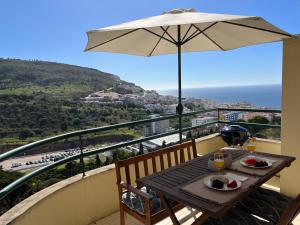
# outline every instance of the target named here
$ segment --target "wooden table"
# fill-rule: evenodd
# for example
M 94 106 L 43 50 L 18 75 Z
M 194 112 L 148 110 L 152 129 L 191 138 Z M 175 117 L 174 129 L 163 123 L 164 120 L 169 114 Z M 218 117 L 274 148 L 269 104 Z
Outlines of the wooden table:
M 181 187 L 193 180 L 207 175 L 214 174 L 208 168 L 208 159 L 212 157 L 212 153 L 199 157 L 185 163 L 154 174 L 137 180 L 139 184 L 158 192 L 159 196 L 167 211 L 173 223 L 174 224 L 179 225 L 180 224 L 166 198 L 171 199 L 193 208 L 204 213 L 192 224 L 201 224 L 209 217 L 221 218 L 231 208 L 246 197 L 257 188 L 274 176 L 283 169 L 289 166 L 296 159 L 292 157 L 280 155 L 276 155 L 264 153 L 255 153 L 258 155 L 268 156 L 283 159 L 281 163 L 275 166 L 265 175 L 259 177 L 253 185 L 241 194 L 228 203 L 221 205 L 203 198 L 193 196 L 182 191 Z M 226 150 L 231 154 L 234 161 L 246 156 L 246 154 L 250 154 L 246 151 L 240 150 Z

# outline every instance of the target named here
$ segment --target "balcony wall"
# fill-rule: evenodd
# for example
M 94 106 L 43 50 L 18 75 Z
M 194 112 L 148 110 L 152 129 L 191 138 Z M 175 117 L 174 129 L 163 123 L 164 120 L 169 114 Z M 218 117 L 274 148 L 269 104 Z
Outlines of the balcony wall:
M 283 64 L 282 87 L 282 154 L 288 155 L 295 156 L 297 159 L 290 168 L 286 169 L 282 174 L 282 178 L 281 183 L 283 193 L 292 196 L 297 196 L 300 192 L 300 178 L 299 174 L 300 168 L 300 153 L 299 149 L 300 133 L 299 134 L 300 122 L 299 116 L 300 114 L 300 106 L 299 101 L 300 91 L 299 87 L 300 81 L 300 65 L 299 61 L 300 55 L 300 35 L 297 35 L 298 38 L 294 38 L 290 39 L 284 41 L 283 48 Z
M 0 224 L 29 225 L 54 225 L 87 225 L 111 214 L 118 211 L 118 195 L 116 185 L 115 169 L 114 164 L 91 171 L 88 171 L 85 177 L 78 175 L 55 184 L 37 193 L 23 201 L 0 217 Z M 218 135 L 211 135 L 203 138 L 197 139 L 197 150 L 199 154 L 205 154 L 212 151 L 226 146 L 226 144 Z M 276 153 L 280 153 L 280 142 L 259 139 L 257 144 L 258 150 Z M 153 170 L 150 166 L 149 171 Z

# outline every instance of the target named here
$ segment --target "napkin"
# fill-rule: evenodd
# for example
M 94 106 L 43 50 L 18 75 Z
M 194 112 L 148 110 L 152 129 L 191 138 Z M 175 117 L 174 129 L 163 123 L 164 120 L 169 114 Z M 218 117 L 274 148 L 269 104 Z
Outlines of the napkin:
M 248 178 L 249 177 L 239 175 L 232 173 L 229 172 L 225 175 L 228 177 L 234 180 L 237 180 L 242 182 L 247 180 Z

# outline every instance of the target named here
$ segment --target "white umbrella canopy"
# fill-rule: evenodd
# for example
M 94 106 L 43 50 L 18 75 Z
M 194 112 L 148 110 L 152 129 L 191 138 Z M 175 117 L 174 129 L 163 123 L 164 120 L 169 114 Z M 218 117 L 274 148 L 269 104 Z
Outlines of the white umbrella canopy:
M 117 25 L 94 30 L 87 32 L 88 38 L 88 42 L 85 51 L 94 51 L 119 53 L 144 56 L 151 56 L 178 53 L 178 103 L 177 112 L 179 115 L 179 133 L 180 143 L 182 140 L 182 117 L 183 107 L 181 103 L 182 90 L 181 89 L 181 52 L 189 52 L 221 50 L 224 51 L 251 45 L 280 41 L 285 38 L 293 36 L 269 23 L 260 17 L 217 14 L 200 13 L 192 9 L 176 9 L 158 16 L 151 17 Z
M 177 44 L 180 42 L 182 52 L 189 52 L 219 50 L 229 50 L 246 46 L 270 42 L 280 41 L 284 38 L 292 36 L 284 31 L 269 23 L 260 17 L 217 14 L 200 13 L 193 10 L 180 10 L 173 10 L 158 16 L 151 17 L 117 25 L 94 30 L 87 32 L 88 38 L 88 43 L 85 50 L 90 51 L 112 52 L 144 56 L 151 56 L 177 53 L 178 49 Z M 178 25 L 180 25 L 180 36 L 178 36 Z

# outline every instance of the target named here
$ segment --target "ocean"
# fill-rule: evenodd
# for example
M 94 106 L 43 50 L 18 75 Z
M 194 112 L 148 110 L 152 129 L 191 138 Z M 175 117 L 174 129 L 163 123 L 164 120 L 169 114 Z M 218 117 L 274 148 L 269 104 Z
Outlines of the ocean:
M 219 103 L 229 103 L 246 102 L 250 103 L 255 106 L 261 106 L 279 109 L 281 109 L 281 95 L 282 91 L 281 88 L 281 84 L 275 84 L 273 85 L 259 85 L 245 86 L 223 87 L 219 87 L 197 88 L 191 88 L 183 89 L 183 97 L 192 97 L 202 99 L 206 99 L 213 100 Z M 168 90 L 159 90 L 158 93 L 166 95 L 170 95 L 177 96 L 177 89 L 170 89 Z

